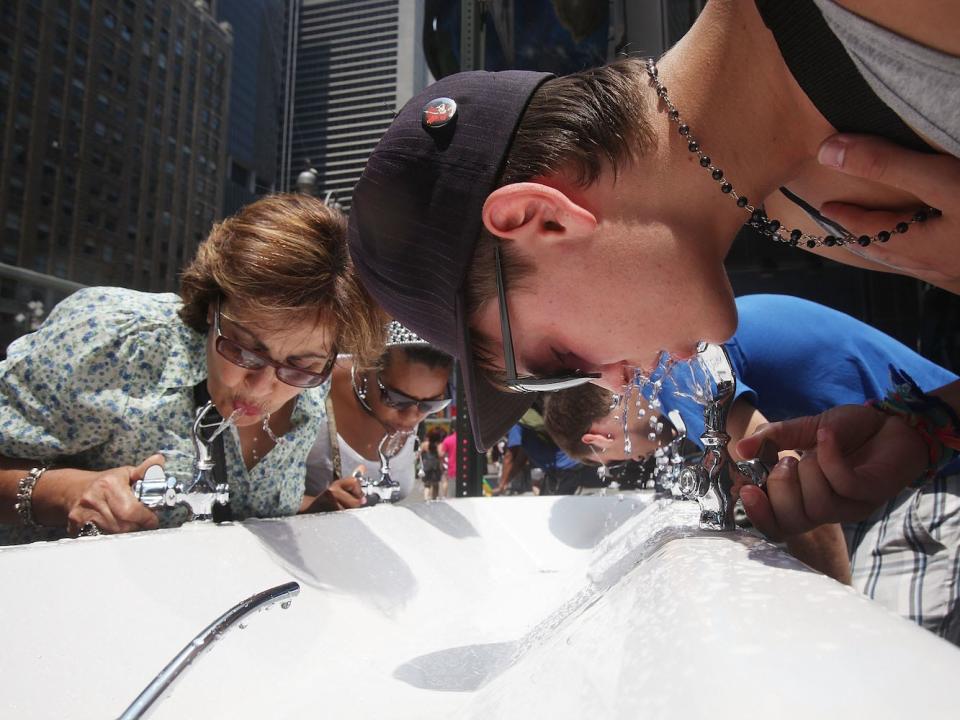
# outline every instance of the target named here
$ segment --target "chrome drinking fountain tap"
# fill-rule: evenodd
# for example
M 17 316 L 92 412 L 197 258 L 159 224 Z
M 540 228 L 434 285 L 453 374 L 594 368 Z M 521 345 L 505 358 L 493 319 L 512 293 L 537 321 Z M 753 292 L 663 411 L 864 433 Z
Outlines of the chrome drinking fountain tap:
M 683 468 L 679 476 L 679 489 L 684 496 L 698 501 L 700 508 L 700 528 L 707 530 L 732 530 L 736 528 L 734 520 L 734 490 L 745 484 L 764 485 L 770 468 L 776 461 L 776 452 L 772 453 L 772 463 L 769 447 L 762 447 L 759 458 L 747 461 L 733 462 L 727 449 L 730 438 L 726 431 L 728 413 L 736 392 L 736 381 L 726 349 L 722 345 L 706 344 L 699 348 L 698 358 L 715 387 L 704 411 L 704 433 L 700 436 L 704 451 L 700 460 Z
M 139 500 L 150 509 L 181 507 L 188 511 L 190 520 L 202 520 L 211 519 L 218 521 L 228 519 L 229 487 L 226 482 L 217 482 L 214 471 L 216 464 L 210 447 L 217 435 L 225 429 L 223 420 L 214 424 L 206 422 L 207 416 L 216 412 L 211 400 L 197 410 L 191 432 L 194 454 L 193 476 L 188 483 L 184 483 L 169 475 L 158 464 L 147 468 L 143 479 L 134 483 L 133 492 Z M 204 430 L 216 428 L 208 438 L 204 434 Z
M 398 446 L 397 440 L 399 435 L 386 433 L 378 445 L 378 453 L 380 460 L 380 466 L 379 473 L 376 479 L 366 475 L 359 469 L 353 472 L 353 477 L 359 480 L 362 491 L 366 498 L 366 505 L 371 506 L 381 502 L 395 503 L 402 499 L 399 482 L 393 480 L 390 474 L 389 459 L 401 449 L 409 434 L 403 434 Z M 392 454 L 389 449 L 393 449 Z
M 381 440 L 378 446 L 378 453 L 380 460 L 379 476 L 377 480 L 367 479 L 364 485 L 364 491 L 368 499 L 368 504 L 372 499 L 374 503 L 382 501 L 387 502 L 396 502 L 400 500 L 400 484 L 391 477 L 389 459 L 402 448 L 407 436 L 405 433 L 399 446 L 397 437 L 388 433 Z M 387 450 L 394 449 L 392 453 Z

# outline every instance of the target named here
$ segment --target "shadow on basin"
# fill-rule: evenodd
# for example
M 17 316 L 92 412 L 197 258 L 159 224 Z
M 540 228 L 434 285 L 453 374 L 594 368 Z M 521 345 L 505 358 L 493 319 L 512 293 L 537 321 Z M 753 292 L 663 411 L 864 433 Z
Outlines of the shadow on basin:
M 501 642 L 454 647 L 416 657 L 396 668 L 392 677 L 420 689 L 442 691 L 475 691 L 509 665 L 516 651 L 516 642 Z
M 267 547 L 298 580 L 318 589 L 337 590 L 354 596 L 390 615 L 415 596 L 418 584 L 410 568 L 400 556 L 352 512 L 341 512 L 295 521 L 248 521 L 242 524 Z
M 561 496 L 551 507 L 549 522 L 550 531 L 558 540 L 571 547 L 579 549 L 591 549 L 607 535 L 614 531 L 630 517 L 635 515 L 641 504 L 640 500 L 627 496 L 622 499 L 606 496 L 595 497 L 573 496 Z
M 785 549 L 778 548 L 769 542 L 746 534 L 744 542 L 748 548 L 748 557 L 752 560 L 763 564 L 769 567 L 798 571 L 814 574 L 822 574 L 787 553 Z
M 470 521 L 447 502 L 443 501 L 414 503 L 404 507 L 411 511 L 424 521 L 447 535 L 456 539 L 462 539 L 470 537 L 479 537 L 479 534 Z

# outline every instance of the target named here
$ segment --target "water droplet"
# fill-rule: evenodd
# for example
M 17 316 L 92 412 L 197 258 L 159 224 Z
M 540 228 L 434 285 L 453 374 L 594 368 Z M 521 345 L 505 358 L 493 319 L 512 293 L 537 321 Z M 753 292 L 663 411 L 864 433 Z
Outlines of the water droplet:
M 247 628 L 247 624 L 246 622 L 242 622 L 238 624 L 238 628 L 241 630 L 243 630 Z
M 285 610 L 290 608 L 292 603 L 291 599 L 281 602 L 280 607 Z

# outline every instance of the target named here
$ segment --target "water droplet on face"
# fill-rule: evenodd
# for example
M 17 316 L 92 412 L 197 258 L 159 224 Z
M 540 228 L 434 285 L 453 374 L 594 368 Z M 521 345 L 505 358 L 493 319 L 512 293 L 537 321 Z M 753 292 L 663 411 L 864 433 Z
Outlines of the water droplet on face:
M 652 432 L 647 435 L 647 439 L 651 441 L 656 441 L 657 436 L 656 433 Z
M 228 418 L 224 419 L 214 430 L 210 437 L 206 442 L 211 443 L 222 433 L 227 430 L 230 426 L 235 424 L 236 420 L 245 412 L 241 409 L 235 409 Z

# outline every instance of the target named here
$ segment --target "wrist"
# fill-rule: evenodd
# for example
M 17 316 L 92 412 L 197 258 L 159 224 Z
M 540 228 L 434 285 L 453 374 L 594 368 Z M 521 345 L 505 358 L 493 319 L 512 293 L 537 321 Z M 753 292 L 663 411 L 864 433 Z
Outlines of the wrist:
M 924 393 L 906 372 L 890 367 L 893 386 L 882 400 L 868 403 L 876 409 L 899 420 L 915 432 L 922 442 L 925 449 L 925 470 L 920 483 L 933 477 L 960 455 L 960 419 L 954 409 L 940 398 Z
M 21 525 L 28 527 L 38 527 L 33 510 L 33 496 L 35 487 L 48 468 L 42 466 L 34 466 L 23 477 L 18 480 L 15 499 L 14 510 Z
M 96 477 L 98 473 L 73 469 L 53 469 L 44 473 L 42 482 L 38 482 L 35 488 L 33 498 L 33 514 L 36 524 L 48 527 L 66 527 L 69 512 L 77 502 L 87 484 L 87 480 Z

